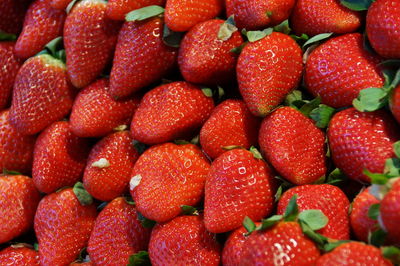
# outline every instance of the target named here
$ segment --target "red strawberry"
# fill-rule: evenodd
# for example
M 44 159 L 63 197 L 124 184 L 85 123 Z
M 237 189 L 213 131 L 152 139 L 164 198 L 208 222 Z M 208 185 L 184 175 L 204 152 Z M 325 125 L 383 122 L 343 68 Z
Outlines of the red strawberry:
M 70 84 L 67 78 L 65 65 L 59 60 L 47 54 L 44 54 L 30 58 L 26 61 L 20 69 L 15 80 L 12 102 L 10 110 L 10 122 L 13 127 L 22 134 L 31 135 L 39 132 L 52 123 L 62 118 L 69 113 L 72 106 L 74 95 L 74 89 Z
M 91 195 L 97 199 L 104 201 L 110 201 L 128 191 L 128 185 L 131 178 L 131 174 L 134 165 L 139 156 L 139 154 L 133 146 L 133 140 L 128 131 L 114 133 L 104 138 L 95 145 L 90 153 L 84 174 L 83 182 L 85 187 Z
M 166 266 L 175 265 L 202 265 L 206 266 L 219 265 L 220 261 L 220 244 L 215 240 L 215 235 L 208 232 L 205 227 L 201 216 L 180 216 L 167 223 L 156 225 L 152 232 L 149 247 L 149 253 L 151 261 L 153 265 L 162 265 Z
M 393 241 L 398 245 L 400 244 L 400 230 L 399 226 L 400 222 L 400 179 L 396 178 L 391 181 L 392 183 L 390 191 L 384 196 L 381 202 L 380 209 L 380 216 L 379 220 L 382 227 L 388 234 L 389 238 Z
M 165 0 L 109 0 L 107 4 L 106 15 L 110 18 L 116 20 L 125 20 L 125 15 L 131 11 L 142 8 L 148 6 L 154 5 L 163 6 L 165 2 Z
M 88 141 L 74 135 L 71 131 L 69 123 L 64 121 L 54 123 L 40 134 L 35 145 L 33 167 L 32 172 L 33 180 L 37 188 L 42 192 L 47 193 L 51 193 L 65 186 L 71 186 L 77 182 L 81 177 L 86 163 L 86 159 L 89 152 Z
M 68 265 L 71 266 L 78 266 L 76 265 L 85 266 L 94 266 L 94 265 L 93 263 L 89 261 L 90 262 L 74 262 Z
M 353 108 L 349 108 L 335 114 L 330 123 L 328 130 L 328 136 L 332 157 L 335 165 L 343 171 L 349 178 L 365 182 L 370 182 L 370 178 L 363 174 L 363 170 L 366 169 L 374 173 L 381 173 L 383 172 L 386 159 L 394 157 L 393 144 L 400 139 L 400 130 L 395 121 L 389 114 L 382 110 L 366 113 L 359 112 Z
M 309 184 L 314 182 L 324 176 L 327 170 L 325 160 L 325 137 L 323 132 L 315 126 L 314 122 L 295 109 L 290 107 L 283 107 L 278 109 L 264 119 L 261 125 L 259 136 L 259 143 L 262 151 L 268 160 L 273 166 L 284 178 L 297 185 Z
M 390 100 L 390 108 L 393 115 L 399 124 L 400 122 L 400 84 L 399 86 L 395 88 L 392 92 Z
M 230 231 L 241 226 L 243 219 L 247 216 L 253 220 L 258 221 L 272 212 L 274 200 L 274 176 L 268 165 L 261 159 L 256 158 L 252 152 L 242 149 L 234 149 L 223 154 L 212 163 L 211 168 L 207 177 L 205 189 L 204 220 L 205 225 L 208 231 L 215 233 L 221 233 Z
M 72 188 L 68 188 L 61 191 L 48 195 L 41 200 L 37 209 L 34 222 L 34 226 L 39 245 L 39 249 L 40 265 L 46 266 L 49 265 L 68 265 L 74 261 L 82 249 L 86 246 L 96 219 L 96 208 L 94 204 L 82 205 L 75 194 Z
M 200 133 L 200 139 L 201 147 L 207 155 L 213 159 L 216 158 L 227 150 L 222 149 L 227 146 L 239 146 L 248 149 L 252 146 L 257 144 L 258 130 L 261 122 L 258 118 L 254 117 L 248 109 L 243 101 L 230 99 L 218 105 L 213 111 L 209 119 L 204 124 Z
M 204 187 L 207 175 L 210 168 L 209 162 L 198 147 L 192 144 L 178 145 L 170 143 L 154 146 L 147 150 L 140 156 L 135 165 L 132 176 L 134 176 L 130 182 L 131 195 L 135 202 L 138 210 L 145 217 L 158 222 L 164 222 L 170 220 L 181 213 L 181 206 L 186 205 L 193 206 L 200 202 L 203 196 Z
M 204 21 L 211 19 L 219 15 L 223 8 L 223 0 L 205 0 L 201 1 L 183 0 L 167 0 L 165 10 L 165 22 L 169 29 L 175 31 L 182 32 L 187 31 L 197 24 Z
M 0 3 L 0 31 L 2 31 L 13 34 L 19 34 L 22 29 L 25 14 L 30 4 L 31 0 L 2 0 Z
M 121 198 L 116 198 L 107 205 L 99 214 L 89 240 L 87 252 L 88 251 L 90 258 L 95 265 L 127 265 L 130 256 L 140 251 L 147 250 L 150 237 L 150 230 L 143 227 L 138 219 L 136 209 L 134 205 L 127 203 L 125 199 L 120 197 Z
M 166 73 L 170 71 L 175 64 L 177 53 L 176 49 L 165 45 L 162 40 L 163 24 L 161 18 L 156 17 L 140 22 L 125 22 L 118 36 L 118 41 L 114 58 L 113 65 L 110 76 L 110 92 L 113 97 L 119 98 L 128 96 L 142 88 L 151 84 L 161 79 Z
M 55 9 L 64 10 L 65 10 L 72 1 L 73 0 L 50 0 L 50 6 Z
M 311 36 L 319 34 L 331 32 L 339 34 L 355 32 L 360 27 L 362 16 L 360 12 L 356 12 L 349 9 L 342 5 L 339 0 L 327 0 L 323 1 L 313 0 L 298 0 L 293 10 L 291 17 L 291 25 L 296 34 L 306 34 Z
M 394 0 L 378 0 L 373 2 L 368 11 L 366 21 L 366 31 L 371 44 L 375 51 L 382 56 L 389 58 L 400 58 L 400 32 L 397 30 L 400 26 L 400 6 L 398 1 Z
M 38 252 L 30 248 L 26 247 L 23 245 L 13 245 L 0 251 L 0 259 L 1 265 L 8 265 L 29 266 L 39 266 L 39 259 Z
M 225 84 L 231 82 L 235 74 L 235 70 L 237 59 L 237 55 L 230 50 L 240 46 L 244 41 L 239 31 L 234 32 L 230 38 L 226 40 L 220 39 L 218 35 L 221 26 L 224 22 L 223 20 L 213 19 L 198 24 L 191 29 L 185 36 L 180 46 L 179 55 L 179 64 L 181 72 L 186 81 L 196 83 L 211 85 Z
M 15 55 L 21 58 L 25 59 L 35 55 L 43 49 L 47 43 L 59 36 L 62 35 L 62 32 L 66 15 L 65 11 L 53 9 L 49 4 L 49 0 L 35 0 L 29 8 L 24 19 L 24 24 L 22 32 L 19 36 L 15 46 Z
M 350 227 L 348 215 L 350 203 L 345 194 L 337 187 L 327 184 L 322 184 L 320 185 L 309 185 L 297 186 L 288 190 L 282 196 L 278 204 L 278 214 L 284 214 L 285 210 L 288 205 L 291 198 L 295 195 L 297 195 L 297 204 L 300 211 L 315 209 L 322 211 L 324 215 L 328 217 L 329 221 L 327 225 L 318 231 L 321 234 L 329 238 L 341 240 L 346 240 L 350 238 Z
M 146 93 L 133 117 L 131 125 L 131 132 L 134 139 L 147 144 L 155 144 L 162 143 L 176 139 L 191 136 L 196 130 L 200 128 L 210 115 L 214 106 L 213 99 L 204 95 L 204 93 L 197 87 L 185 82 L 175 82 L 163 85 L 155 88 Z
M 307 60 L 304 79 L 307 89 L 315 96 L 321 96 L 322 102 L 328 105 L 336 108 L 341 107 L 351 106 L 353 101 L 358 95 L 361 90 L 372 87 L 379 88 L 383 86 L 384 82 L 380 67 L 377 65 L 382 61 L 379 57 L 370 53 L 364 49 L 362 35 L 358 33 L 353 33 L 333 38 L 316 48 L 311 54 Z
M 31 229 L 33 224 L 34 215 L 40 199 L 40 194 L 35 187 L 32 181 L 32 179 L 26 176 L 18 175 L 7 175 L 3 176 L 0 176 L 0 203 L 1 201 L 0 210 L 0 245 L 17 237 Z
M 109 93 L 109 84 L 107 79 L 102 79 L 93 83 L 81 91 L 76 98 L 71 112 L 70 121 L 71 129 L 76 136 L 85 137 L 101 137 L 113 132 L 114 129 L 120 126 L 129 125 L 133 115 L 139 103 L 139 98 L 135 97 L 121 101 L 117 101 L 112 98 Z
M 112 58 L 113 53 L 115 46 L 119 29 L 120 23 L 110 20 L 105 16 L 106 4 L 105 0 L 83 0 L 75 5 L 67 17 L 64 28 L 64 42 L 66 54 L 68 74 L 72 83 L 75 87 L 80 88 L 87 86 L 99 76 L 107 64 Z
M 284 100 L 287 94 L 296 87 L 301 78 L 302 70 L 302 53 L 301 49 L 295 41 L 287 35 L 275 32 L 260 40 L 252 43 L 245 46 L 239 57 L 237 67 L 237 72 L 239 88 L 245 102 L 252 113 L 258 116 L 264 116 Z

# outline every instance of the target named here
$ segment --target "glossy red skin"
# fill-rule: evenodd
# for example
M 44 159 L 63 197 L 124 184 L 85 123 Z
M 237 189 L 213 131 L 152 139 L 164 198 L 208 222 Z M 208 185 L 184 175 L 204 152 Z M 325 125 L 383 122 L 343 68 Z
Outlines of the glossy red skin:
M 243 246 L 240 264 L 244 266 L 251 265 L 271 265 L 304 266 L 313 265 L 320 255 L 319 250 L 313 242 L 303 234 L 299 224 L 296 222 L 281 222 L 276 225 L 264 231 L 257 231 L 251 234 Z
M 330 252 L 325 254 L 318 259 L 315 266 L 335 266 L 358 265 L 385 266 L 389 266 L 393 265 L 390 261 L 384 258 L 380 250 L 372 245 L 367 245 L 363 243 L 359 242 L 349 242 L 341 245 Z
M 0 244 L 5 243 L 21 235 L 31 229 L 33 224 L 34 215 L 40 199 L 40 194 L 29 177 L 20 175 L 4 175 L 0 177 L 0 199 L 1 203 L 0 208 Z
M 297 201 L 299 212 L 306 210 L 314 209 L 321 210 L 329 220 L 328 224 L 317 232 L 331 239 L 344 240 L 350 239 L 350 223 L 348 215 L 350 203 L 346 196 L 338 187 L 327 184 L 319 184 L 317 185 L 309 185 L 297 186 L 290 189 L 283 194 L 278 203 L 277 214 L 284 214 L 291 198 L 295 195 L 297 195 Z
M 336 113 L 330 122 L 328 129 L 328 137 L 332 158 L 336 166 L 342 170 L 349 178 L 366 183 L 370 183 L 370 178 L 362 173 L 365 168 L 373 173 L 381 173 L 383 172 L 386 159 L 395 157 L 393 150 L 393 144 L 400 139 L 400 130 L 395 120 L 389 114 L 382 110 L 362 113 L 352 108 L 350 108 Z
M 238 55 L 230 51 L 243 43 L 243 39 L 239 31 L 234 32 L 230 38 L 226 41 L 218 39 L 218 33 L 221 26 L 224 21 L 219 19 L 213 19 L 198 24 L 191 29 L 185 36 L 180 45 L 178 61 L 182 75 L 186 81 L 194 83 L 210 85 L 221 85 L 231 83 L 235 76 L 235 71 Z
M 239 146 L 248 149 L 252 146 L 257 145 L 258 131 L 260 126 L 261 120 L 251 114 L 244 102 L 240 100 L 228 99 L 220 104 L 213 110 L 211 115 L 207 121 L 204 124 L 200 132 L 200 143 L 203 150 L 210 158 L 214 159 L 216 158 L 226 151 L 222 147 L 233 146 Z
M 312 36 L 324 33 L 331 32 L 338 34 L 350 33 L 355 31 L 361 26 L 362 14 L 359 12 L 353 11 L 347 8 L 340 3 L 340 0 L 327 0 L 323 1 L 313 0 L 298 0 L 291 15 L 291 26 L 297 35 L 305 34 Z
M 359 33 L 352 33 L 332 38 L 315 49 L 310 55 L 306 64 L 304 79 L 308 91 L 315 96 L 320 96 L 323 103 L 336 108 L 351 106 L 353 101 L 358 95 L 361 90 L 372 87 L 381 88 L 384 84 L 384 80 L 378 65 L 382 60 L 379 56 L 370 53 L 364 49 L 362 35 Z
M 181 32 L 187 31 L 197 24 L 207 20 L 212 19 L 218 16 L 221 12 L 223 8 L 223 0 L 205 0 L 201 1 L 181 0 L 167 0 L 165 10 L 165 22 L 169 29 L 174 31 Z
M 400 58 L 400 33 L 398 30 L 400 26 L 400 6 L 397 0 L 378 0 L 373 2 L 368 10 L 366 21 L 366 31 L 370 42 L 375 51 L 382 56 L 388 58 Z
M 87 266 L 91 266 L 95 265 L 91 262 L 75 262 L 73 263 L 72 263 L 68 266 L 74 266 L 79 265 L 83 266 L 81 265 Z
M 164 6 L 165 0 L 109 0 L 107 4 L 106 13 L 107 17 L 114 20 L 125 20 L 125 15 L 131 11 L 152 5 Z
M 53 58 L 49 55 L 40 55 L 31 58 L 26 61 L 20 69 L 15 79 L 12 102 L 10 110 L 10 124 L 20 133 L 26 135 L 32 135 L 38 133 L 52 123 L 63 118 L 70 112 L 75 94 L 75 90 L 68 81 L 65 66 L 61 61 Z
M 101 79 L 96 81 L 87 87 L 80 91 L 75 100 L 72 109 L 70 120 L 71 129 L 77 136 L 84 137 L 102 137 L 112 133 L 115 128 L 121 125 L 129 125 L 133 115 L 140 101 L 139 97 L 135 96 L 125 100 L 114 100 L 109 93 L 109 83 L 107 79 Z
M 291 11 L 295 4 L 295 0 L 226 0 L 226 11 L 228 17 L 234 15 L 235 21 L 237 26 L 241 29 L 245 28 L 247 30 L 262 30 L 267 27 L 276 25 L 280 23 L 289 18 Z M 267 12 L 271 12 L 270 16 L 267 15 Z
M 297 185 L 310 184 L 321 178 L 327 171 L 325 159 L 325 136 L 323 132 L 315 126 L 314 122 L 300 112 L 290 107 L 283 107 L 276 110 L 265 118 L 262 123 L 259 134 L 259 142 L 261 149 L 267 161 L 287 180 Z
M 13 34 L 17 34 L 21 32 L 26 11 L 28 8 L 31 0 L 2 0 L 0 3 L 0 31 L 2 31 Z
M 65 10 L 72 0 L 51 0 L 50 2 L 50 6 L 55 9 L 64 10 Z
M 131 125 L 131 133 L 134 139 L 149 145 L 162 143 L 181 138 L 189 137 L 198 129 L 203 125 L 210 115 L 214 106 L 213 99 L 204 95 L 204 94 L 198 87 L 186 82 L 174 82 L 168 84 L 162 85 L 155 88 L 146 93 L 142 99 L 140 104 L 133 117 Z
M 135 206 L 127 203 L 125 198 L 119 197 L 110 202 L 100 213 L 97 218 L 96 222 L 90 237 L 87 250 L 92 262 L 97 265 L 113 265 L 117 266 L 122 265 L 127 265 L 131 255 L 143 250 L 147 250 L 150 237 L 151 229 L 147 229 L 143 227 L 138 219 Z
M 81 250 L 86 247 L 92 230 L 94 225 L 97 213 L 95 204 L 85 206 L 81 205 L 71 187 L 61 191 L 48 195 L 42 199 L 38 206 L 34 221 L 34 227 L 39 245 L 39 250 L 40 264 L 44 266 L 51 265 L 68 265 L 75 261 Z
M 26 59 L 37 54 L 44 49 L 45 45 L 57 37 L 62 35 L 64 23 L 66 16 L 66 12 L 63 10 L 56 10 L 51 7 L 48 0 L 35 0 L 28 9 L 24 20 L 23 30 L 19 36 L 14 49 L 15 55 L 23 59 Z
M 128 191 L 128 185 L 131 178 L 131 173 L 135 163 L 139 156 L 139 154 L 133 144 L 133 139 L 128 131 L 123 131 L 121 132 L 113 133 L 99 141 L 93 148 L 90 153 L 86 166 L 83 179 L 84 186 L 91 195 L 97 199 L 104 201 L 110 201 Z M 110 164 L 110 166 L 104 168 L 100 168 L 92 166 L 93 163 L 98 161 L 101 159 L 106 159 Z
M 86 160 L 89 152 L 88 140 L 77 137 L 72 133 L 68 122 L 64 121 L 54 123 L 40 134 L 35 145 L 32 173 L 33 180 L 37 188 L 42 192 L 49 194 L 63 187 L 72 186 L 81 178 L 86 164 Z
M 204 193 L 204 188 L 208 172 L 210 168 L 210 163 L 198 147 L 192 144 L 178 145 L 170 143 L 154 146 L 147 150 L 140 156 L 135 165 L 131 177 L 138 175 L 142 177 L 139 185 L 134 188 L 130 187 L 130 192 L 136 204 L 137 210 L 145 217 L 158 222 L 166 222 L 177 216 L 182 212 L 181 207 L 183 205 L 194 206 L 202 200 Z
M 155 225 L 151 235 L 149 247 L 149 254 L 151 262 L 154 266 L 191 265 L 204 265 L 206 266 L 219 265 L 220 261 L 220 254 L 221 248 L 219 244 L 215 239 L 215 235 L 207 231 L 202 220 L 202 216 L 180 216 L 167 223 Z
M 393 243 L 394 241 L 396 245 L 400 244 L 400 231 L 399 227 L 400 219 L 400 179 L 396 180 L 390 190 L 384 197 L 381 202 L 380 211 L 380 217 L 384 226 L 384 228 Z
M 368 242 L 368 235 L 377 229 L 377 221 L 372 219 L 368 217 L 368 212 L 371 206 L 371 205 L 380 203 L 380 201 L 376 199 L 373 195 L 369 193 L 369 189 L 367 188 L 358 194 L 355 198 L 353 202 L 350 217 L 351 226 L 354 233 L 357 239 L 364 242 Z
M 10 246 L 0 251 L 0 260 L 3 266 L 4 265 L 8 265 L 29 266 L 39 266 L 39 257 L 38 252 L 32 249 L 25 247 L 18 247 Z
M 394 89 L 390 98 L 390 109 L 397 122 L 400 123 L 400 85 Z
M 174 67 L 177 56 L 177 49 L 165 45 L 162 40 L 163 24 L 161 18 L 156 17 L 140 22 L 125 22 L 118 36 L 118 41 L 114 58 L 113 65 L 110 76 L 110 94 L 115 98 L 126 97 L 143 88 L 159 80 Z
M 275 189 L 274 174 L 267 164 L 262 160 L 254 158 L 252 153 L 243 149 L 234 149 L 223 154 L 215 160 L 212 164 L 206 180 L 205 191 L 204 214 L 204 222 L 208 231 L 215 233 L 220 233 L 227 232 L 240 227 L 242 225 L 243 219 L 247 216 L 254 221 L 259 221 L 271 213 L 273 209 Z
M 73 85 L 78 88 L 82 88 L 88 85 L 96 79 L 102 72 L 108 63 L 111 61 L 115 47 L 120 26 L 120 22 L 112 21 L 105 16 L 106 2 L 102 0 L 85 0 L 76 4 L 68 15 L 64 27 L 64 46 L 65 46 L 68 75 Z M 85 20 L 81 20 L 84 16 Z
M 291 38 L 287 35 L 275 32 L 260 40 L 252 43 L 248 43 L 244 48 L 239 57 L 236 69 L 240 92 L 250 111 L 257 116 L 266 116 L 269 112 L 283 101 L 288 93 L 294 89 L 300 81 L 302 73 L 302 51 L 298 44 Z

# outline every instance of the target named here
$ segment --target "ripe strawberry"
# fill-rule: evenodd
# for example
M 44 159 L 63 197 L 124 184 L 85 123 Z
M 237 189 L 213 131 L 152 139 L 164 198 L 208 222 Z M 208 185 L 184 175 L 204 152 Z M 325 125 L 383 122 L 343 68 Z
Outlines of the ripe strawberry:
M 125 22 L 118 36 L 118 41 L 114 58 L 113 65 L 110 76 L 110 94 L 115 98 L 119 98 L 128 96 L 142 88 L 151 84 L 161 79 L 166 73 L 170 71 L 175 64 L 177 53 L 177 49 L 165 45 L 162 39 L 163 25 L 162 20 L 158 17 L 139 22 Z
M 239 146 L 247 149 L 257 144 L 258 130 L 261 122 L 258 118 L 254 117 L 248 109 L 243 101 L 230 99 L 221 103 L 213 110 L 209 119 L 204 124 L 200 133 L 200 140 L 201 146 L 204 151 L 210 158 L 214 159 L 216 158 L 226 151 L 222 147 L 231 146 Z
M 163 85 L 155 88 L 146 93 L 134 115 L 131 125 L 131 132 L 134 139 L 147 144 L 155 144 L 162 143 L 179 138 L 183 138 L 189 136 L 202 126 L 204 122 L 208 119 L 214 106 L 213 99 L 204 95 L 202 91 L 197 87 L 191 84 L 184 82 L 175 82 Z
M 50 0 L 50 5 L 52 8 L 61 10 L 65 10 L 72 0 Z
M 90 262 L 74 262 L 68 265 L 71 266 L 78 266 L 76 265 L 85 266 L 94 266 L 94 265 L 93 263 L 89 261 Z
M 398 245 L 400 244 L 400 230 L 398 225 L 400 224 L 400 179 L 397 178 L 392 185 L 390 190 L 384 197 L 381 202 L 380 209 L 380 218 L 381 222 L 380 223 L 382 227 L 388 234 L 389 238 L 393 241 Z
M 120 23 L 110 20 L 105 16 L 106 4 L 105 0 L 83 0 L 75 5 L 67 17 L 64 27 L 64 42 L 66 54 L 68 75 L 72 83 L 75 87 L 80 88 L 87 86 L 99 76 L 107 64 L 112 58 L 113 53 L 115 46 L 119 29 Z
M 0 30 L 12 34 L 19 34 L 22 29 L 25 14 L 30 4 L 31 0 L 2 0 L 0 3 Z
M 54 123 L 40 134 L 35 145 L 33 165 L 32 174 L 33 180 L 37 188 L 42 192 L 47 193 L 51 193 L 65 186 L 71 186 L 77 182 L 81 177 L 86 163 L 86 159 L 89 152 L 88 141 L 76 136 L 71 132 L 69 123 L 64 121 Z
M 239 31 L 234 32 L 228 40 L 221 40 L 218 36 L 219 31 L 224 21 L 217 19 L 213 19 L 198 24 L 191 29 L 185 36 L 180 46 L 179 55 L 178 59 L 181 72 L 186 81 L 195 83 L 211 85 L 226 84 L 230 82 L 235 75 L 235 68 L 237 61 L 237 55 L 230 51 L 234 48 L 238 47 L 244 42 Z
M 97 199 L 104 201 L 110 201 L 128 191 L 128 185 L 131 178 L 131 174 L 134 165 L 139 156 L 139 154 L 133 146 L 133 140 L 128 131 L 114 133 L 104 138 L 95 145 L 90 153 L 83 177 L 84 186 L 91 195 Z
M 247 216 L 253 220 L 258 221 L 272 212 L 274 200 L 274 175 L 268 165 L 261 159 L 256 158 L 252 152 L 242 149 L 234 149 L 223 154 L 215 160 L 212 164 L 206 180 L 205 191 L 204 216 L 204 222 L 208 231 L 215 233 L 221 233 L 230 231 L 241 226 L 243 219 Z
M 202 220 L 202 216 L 180 216 L 167 223 L 155 225 L 151 235 L 149 247 L 149 255 L 153 265 L 163 265 L 167 266 L 174 265 L 219 265 L 220 259 L 220 244 L 215 240 L 215 235 L 207 231 Z
M 370 182 L 370 178 L 363 174 L 363 170 L 366 169 L 374 173 L 381 173 L 383 172 L 386 159 L 394 157 L 393 144 L 400 139 L 400 131 L 394 119 L 388 114 L 382 110 L 366 113 L 359 112 L 353 108 L 349 108 L 335 114 L 330 123 L 328 130 L 328 137 L 331 150 L 331 154 L 335 165 L 343 171 L 349 178 L 365 182 Z
M 49 0 L 35 0 L 29 8 L 26 14 L 22 32 L 19 36 L 14 49 L 15 55 L 23 59 L 33 56 L 42 50 L 45 46 L 49 42 L 62 34 L 66 13 L 64 10 L 57 10 L 52 8 L 49 4 Z
M 74 89 L 70 84 L 67 78 L 65 65 L 59 60 L 47 54 L 43 54 L 31 58 L 26 61 L 20 69 L 16 77 L 14 86 L 12 102 L 10 110 L 10 123 L 20 134 L 31 135 L 36 134 L 52 123 L 62 118 L 69 113 L 72 106 L 74 95 Z
M 154 146 L 147 150 L 140 156 L 135 165 L 131 176 L 134 176 L 130 182 L 130 191 L 139 212 L 145 217 L 158 222 L 165 222 L 170 220 L 181 213 L 181 206 L 184 205 L 194 206 L 199 203 L 203 196 L 204 187 L 207 175 L 210 168 L 210 163 L 198 147 L 192 144 L 181 145 L 177 145 L 170 143 Z
M 35 216 L 34 227 L 39 244 L 39 250 L 40 264 L 44 266 L 49 265 L 68 265 L 74 261 L 82 249 L 86 246 L 96 219 L 96 208 L 94 204 L 87 205 L 83 206 L 78 199 L 72 188 L 68 188 L 61 191 L 45 196 L 40 202 Z
M 308 58 L 306 65 L 304 78 L 307 89 L 315 96 L 321 96 L 322 102 L 328 105 L 336 108 L 350 106 L 361 90 L 372 87 L 379 88 L 383 86 L 384 82 L 380 67 L 377 65 L 381 62 L 381 58 L 371 53 L 364 49 L 362 35 L 358 33 L 353 33 L 336 37 L 329 40 L 315 49 Z
M 205 0 L 201 1 L 183 0 L 167 0 L 165 10 L 165 22 L 169 29 L 174 30 L 172 31 L 182 32 L 190 30 L 192 27 L 201 22 L 214 18 L 220 14 L 223 8 L 223 0 Z
M 290 107 L 283 107 L 278 109 L 264 119 L 261 125 L 259 136 L 259 143 L 262 151 L 268 160 L 272 165 L 284 178 L 297 185 L 309 184 L 314 182 L 324 176 L 327 170 L 325 160 L 325 137 L 323 132 L 315 126 L 314 122 L 295 109 Z
M 326 0 L 321 2 L 317 0 L 298 0 L 293 10 L 291 17 L 291 25 L 296 34 L 300 35 L 304 33 L 311 36 L 324 33 L 331 32 L 339 34 L 355 32 L 360 27 L 362 16 L 360 12 L 352 11 L 341 4 L 339 0 Z
M 112 98 L 109 93 L 109 84 L 107 79 L 100 79 L 85 88 L 79 93 L 74 102 L 70 118 L 71 131 L 78 136 L 83 137 L 101 137 L 113 132 L 113 130 L 119 126 L 125 125 L 129 125 L 133 115 L 139 103 L 139 97 L 134 97 L 121 101 L 117 101 Z
M 142 8 L 148 6 L 154 5 L 163 6 L 165 2 L 165 0 L 109 0 L 107 4 L 106 13 L 107 17 L 108 17 L 114 20 L 125 20 L 125 15 L 131 11 Z
M 26 247 L 22 245 L 10 245 L 12 246 L 6 248 L 1 251 L 0 252 L 0 259 L 1 265 L 8 265 L 29 266 L 39 266 L 39 257 L 38 252 L 30 248 Z
M 107 205 L 99 214 L 89 240 L 87 252 L 88 251 L 90 258 L 95 265 L 127 265 L 130 255 L 134 254 L 140 251 L 147 250 L 151 230 L 144 228 L 138 218 L 135 206 L 126 202 L 125 198 L 119 197 L 121 198 L 116 198 Z
M 302 51 L 298 44 L 291 38 L 287 35 L 275 32 L 260 40 L 252 43 L 245 46 L 239 57 L 237 67 L 237 72 L 239 88 L 245 102 L 252 113 L 257 116 L 264 116 L 268 113 L 280 103 L 281 103 L 289 92 L 296 87 L 301 78 L 302 70 Z
M 393 115 L 397 121 L 398 122 L 400 123 L 400 84 L 399 86 L 395 88 L 392 92 L 390 100 L 390 108 Z

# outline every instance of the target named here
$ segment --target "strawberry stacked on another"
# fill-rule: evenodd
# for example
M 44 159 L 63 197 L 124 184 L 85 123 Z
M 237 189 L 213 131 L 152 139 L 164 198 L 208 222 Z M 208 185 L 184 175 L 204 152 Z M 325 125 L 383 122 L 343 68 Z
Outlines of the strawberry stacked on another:
M 160 6 L 164 5 L 165 1 L 166 0 L 109 0 L 107 4 L 106 13 L 106 15 L 110 18 L 114 20 L 125 20 L 125 15 L 131 11 L 134 10 L 142 8 L 147 6 L 156 5 Z

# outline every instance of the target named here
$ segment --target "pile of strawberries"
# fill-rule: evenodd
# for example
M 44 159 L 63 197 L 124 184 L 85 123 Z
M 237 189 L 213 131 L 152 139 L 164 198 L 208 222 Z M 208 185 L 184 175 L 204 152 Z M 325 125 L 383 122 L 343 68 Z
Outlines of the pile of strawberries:
M 108 0 L 0 0 L 0 163 L 3 173 L 0 177 L 0 265 L 34 265 L 53 266 L 76 265 L 305 265 L 331 266 L 343 265 L 374 266 L 400 264 L 400 17 L 400 0 Z

